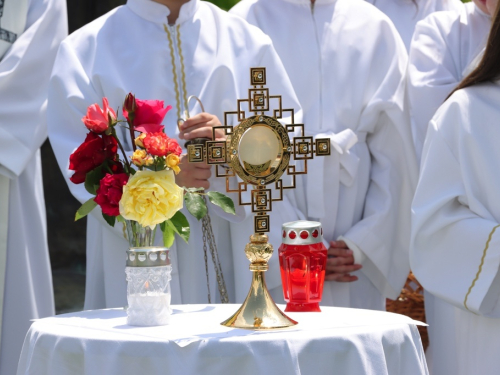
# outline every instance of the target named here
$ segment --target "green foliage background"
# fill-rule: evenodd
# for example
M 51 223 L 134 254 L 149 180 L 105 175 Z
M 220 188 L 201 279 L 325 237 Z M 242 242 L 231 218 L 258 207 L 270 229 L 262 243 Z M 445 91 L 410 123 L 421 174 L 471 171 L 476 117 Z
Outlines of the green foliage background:
M 221 8 L 221 9 L 228 10 L 238 2 L 240 1 L 238 0 L 206 0 L 208 1 L 215 4 Z

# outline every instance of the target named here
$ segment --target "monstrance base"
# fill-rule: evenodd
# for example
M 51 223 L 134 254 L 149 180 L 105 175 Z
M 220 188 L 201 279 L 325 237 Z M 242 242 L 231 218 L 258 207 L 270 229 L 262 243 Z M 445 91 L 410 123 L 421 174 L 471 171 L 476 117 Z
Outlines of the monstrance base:
M 252 271 L 253 276 L 251 288 L 244 302 L 235 314 L 220 324 L 228 327 L 235 328 L 258 330 L 266 330 L 279 329 L 291 327 L 298 323 L 285 315 L 276 305 L 268 292 L 263 271 Z

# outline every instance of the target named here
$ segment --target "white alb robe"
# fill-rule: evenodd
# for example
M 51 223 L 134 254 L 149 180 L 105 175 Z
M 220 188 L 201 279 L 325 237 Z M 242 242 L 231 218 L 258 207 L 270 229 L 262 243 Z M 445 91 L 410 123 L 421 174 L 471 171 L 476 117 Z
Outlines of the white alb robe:
M 498 198 L 500 151 L 496 141 L 500 136 L 500 128 L 496 125 L 500 116 L 500 82 L 485 83 L 458 91 L 440 108 L 430 123 L 423 151 L 420 177 L 412 209 L 412 246 L 410 252 L 410 260 L 413 271 L 424 287 L 440 301 L 453 305 L 452 309 L 442 310 L 441 320 L 452 326 L 451 334 L 440 338 L 443 355 L 433 360 L 440 365 L 432 373 L 442 375 L 498 374 L 500 359 L 498 355 L 500 348 L 500 277 L 499 273 L 500 259 L 500 202 Z
M 434 114 L 449 94 L 458 84 L 477 64 L 485 45 L 491 23 L 491 18 L 480 10 L 474 3 L 464 4 L 460 12 L 441 12 L 431 15 L 417 24 L 409 53 L 408 85 L 413 137 L 418 160 L 420 160 L 428 124 Z M 455 336 L 453 320 L 449 316 L 460 312 L 445 301 L 425 292 L 426 321 L 429 325 L 428 329 L 430 345 L 426 352 L 429 366 L 431 372 L 437 374 L 445 373 L 450 370 L 448 364 L 453 363 L 457 353 L 452 346 L 446 345 L 449 338 Z
M 326 242 L 342 238 L 354 252 L 355 260 L 364 266 L 357 274 L 360 280 L 351 283 L 325 282 L 322 304 L 377 309 L 385 309 L 385 297 L 397 298 L 409 272 L 408 252 L 410 225 L 410 205 L 417 176 L 417 168 L 411 139 L 409 117 L 404 107 L 405 75 L 407 60 L 403 43 L 389 19 L 373 6 L 358 0 L 317 0 L 312 8 L 310 0 L 243 0 L 230 10 L 259 27 L 270 36 L 291 80 L 303 110 L 306 133 L 317 137 L 326 136 L 332 139 L 332 154 L 329 158 L 318 157 L 308 163 L 308 175 L 298 179 L 296 193 L 298 207 L 308 218 L 322 222 Z
M 463 6 L 460 12 L 441 12 L 431 15 L 417 24 L 409 55 L 408 88 L 412 121 L 412 130 L 418 159 L 420 159 L 422 149 L 428 124 L 434 114 L 450 93 L 467 74 L 472 70 L 471 64 L 478 62 L 476 58 L 484 48 L 491 25 L 491 17 L 484 13 L 473 3 L 468 3 Z
M 20 353 L 26 332 L 29 328 L 31 319 L 46 317 L 54 314 L 54 300 L 46 230 L 46 219 L 39 148 L 46 138 L 47 134 L 45 115 L 48 81 L 59 43 L 67 34 L 66 2 L 62 0 L 5 0 L 0 11 L 0 119 L 0 331 L 0 374 L 15 374 Z
M 81 121 L 88 105 L 101 102 L 102 97 L 107 97 L 113 108 L 121 106 L 126 94 L 131 92 L 141 99 L 160 99 L 173 107 L 164 120 L 165 130 L 170 137 L 178 137 L 176 121 L 185 111 L 184 100 L 191 95 L 199 96 L 207 112 L 215 114 L 223 122 L 225 111 L 236 111 L 238 98 L 248 98 L 250 67 L 267 67 L 267 84 L 271 91 L 283 93 L 284 106 L 296 108 L 300 119 L 300 110 L 285 71 L 268 37 L 236 16 L 229 15 L 210 3 L 193 0 L 183 5 L 176 23 L 165 31 L 169 8 L 149 0 L 129 0 L 125 6 L 117 8 L 74 33 L 62 43 L 53 73 L 49 95 L 49 135 L 60 166 L 67 179 L 74 173 L 68 170 L 69 156 L 83 141 L 87 130 Z M 105 224 L 97 207 L 88 218 L 87 245 L 87 276 L 85 309 L 121 306 L 126 305 L 126 286 L 124 268 L 125 251 L 128 247 L 119 224 L 112 228 Z M 185 211 L 191 226 L 191 238 L 188 245 L 178 238 L 170 251 L 173 266 L 172 285 L 172 303 L 207 303 L 207 293 L 201 224 Z M 230 301 L 234 301 L 233 259 L 228 222 L 218 216 L 220 210 L 209 208 Z M 83 202 L 90 198 L 83 185 L 75 185 L 68 180 L 70 190 L 79 201 Z M 209 256 L 212 303 L 219 300 L 213 267 Z M 225 192 L 225 179 L 212 177 L 211 188 Z M 200 113 L 198 104 L 191 103 L 190 114 Z M 248 238 L 242 238 L 237 250 L 242 253 Z M 131 155 L 128 134 L 122 137 Z M 242 277 L 249 282 L 250 276 L 248 271 Z M 157 243 L 161 243 L 161 234 L 157 233 Z M 247 270 L 249 262 L 244 259 Z M 231 219 L 230 215 L 221 216 Z
M 458 12 L 462 9 L 463 5 L 460 0 L 417 0 L 414 2 L 411 0 L 366 0 L 375 6 L 383 12 L 391 19 L 403 40 L 408 52 L 410 49 L 410 45 L 417 22 L 418 22 L 434 12 L 443 11 L 454 11 Z

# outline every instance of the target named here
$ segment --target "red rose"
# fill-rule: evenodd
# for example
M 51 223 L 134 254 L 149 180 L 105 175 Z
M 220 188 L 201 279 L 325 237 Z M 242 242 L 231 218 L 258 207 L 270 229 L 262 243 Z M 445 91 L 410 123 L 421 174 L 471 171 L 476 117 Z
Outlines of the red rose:
M 172 107 L 168 106 L 164 109 L 164 102 L 159 100 L 145 100 L 135 99 L 135 110 L 130 117 L 128 113 L 124 108 L 124 116 L 129 120 L 133 117 L 133 124 L 136 131 L 145 132 L 158 132 L 163 131 L 164 127 L 161 123 L 167 113 Z M 131 99 L 129 98 L 128 107 L 132 107 Z
M 128 93 L 124 101 L 122 112 L 124 117 L 128 120 L 133 121 L 133 120 L 135 116 L 136 106 L 137 108 L 135 96 L 131 93 Z
M 102 133 L 107 130 L 111 123 L 116 122 L 116 114 L 113 109 L 109 107 L 108 100 L 104 96 L 103 101 L 103 109 L 100 108 L 98 104 L 93 104 L 88 107 L 86 116 L 82 118 L 82 120 L 87 128 L 92 131 L 98 134 Z
M 70 162 L 69 169 L 76 172 L 69 178 L 73 183 L 78 184 L 85 182 L 85 178 L 87 173 L 103 163 L 106 159 L 114 160 L 117 152 L 117 142 L 114 137 L 103 134 L 102 137 L 92 132 L 89 132 L 85 140 L 70 156 Z M 120 163 L 114 163 L 115 166 Z
M 119 174 L 106 174 L 100 181 L 100 185 L 97 190 L 97 194 L 94 200 L 101 208 L 103 213 L 110 216 L 117 216 L 120 214 L 119 209 L 119 203 L 123 193 L 123 186 L 127 184 L 129 177 L 126 173 L 121 173 Z
M 170 138 L 168 139 L 167 152 L 169 154 L 175 154 L 176 156 L 180 156 L 182 152 L 182 148 L 179 145 L 177 141 L 177 140 Z
M 118 161 L 110 161 L 107 166 L 113 173 L 114 174 L 124 173 L 124 168 L 122 163 Z
M 171 139 L 163 132 L 155 132 L 153 133 L 147 133 L 145 138 L 143 139 L 143 143 L 147 153 L 156 156 L 166 156 L 168 153 L 169 140 Z

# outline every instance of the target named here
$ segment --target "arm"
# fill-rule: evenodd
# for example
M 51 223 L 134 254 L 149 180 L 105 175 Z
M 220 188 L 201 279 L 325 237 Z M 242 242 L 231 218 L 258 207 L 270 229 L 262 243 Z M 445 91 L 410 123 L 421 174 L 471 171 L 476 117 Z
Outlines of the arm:
M 410 255 L 411 266 L 415 274 L 426 290 L 460 308 L 478 314 L 496 318 L 500 317 L 500 309 L 497 304 L 500 290 L 499 266 L 500 262 L 500 229 L 496 220 L 487 214 L 487 209 L 481 211 L 484 215 L 479 215 L 469 207 L 469 202 L 483 200 L 470 195 L 475 189 L 466 188 L 467 171 L 458 161 L 463 158 L 455 154 L 446 141 L 452 139 L 450 131 L 444 135 L 433 120 L 430 124 L 423 152 L 421 175 L 412 207 L 412 237 Z M 455 128 L 461 128 L 466 118 L 454 116 L 452 107 L 442 120 L 450 123 Z M 463 149 L 467 153 L 471 149 Z
M 69 179 L 75 172 L 69 169 L 69 158 L 73 151 L 81 145 L 85 139 L 88 130 L 84 125 L 81 120 L 85 115 L 88 106 L 93 103 L 101 103 L 103 97 L 96 92 L 79 56 L 68 38 L 60 46 L 54 66 L 53 73 L 50 81 L 48 98 L 47 115 L 49 138 L 59 166 L 71 192 L 76 199 L 82 203 L 92 197 L 86 190 L 83 184 L 74 184 Z
M 102 94 L 98 94 L 83 65 L 82 60 L 68 38 L 61 45 L 57 54 L 51 79 L 50 79 L 47 110 L 47 119 L 49 138 L 60 169 L 73 196 L 82 204 L 93 196 L 85 190 L 84 184 L 74 184 L 69 179 L 75 172 L 69 169 L 69 157 L 73 152 L 85 139 L 88 130 L 80 120 L 85 116 L 87 108 L 90 104 L 102 102 Z M 103 226 L 109 227 L 102 216 L 100 207 L 96 207 L 91 213 Z M 112 230 L 118 237 L 123 238 L 122 224 L 116 224 Z M 86 42 L 79 45 L 86 45 Z
M 25 30 L 3 57 L 0 62 L 0 100 L 2 104 L 0 108 L 0 173 L 11 178 L 19 176 L 47 136 L 45 114 L 47 95 L 48 81 L 59 43 L 67 34 L 66 3 L 62 0 L 31 0 Z
M 392 28 L 388 28 L 379 43 L 385 44 L 385 48 L 379 47 L 373 59 L 379 62 L 375 70 L 371 75 L 373 80 L 366 90 L 366 104 L 361 114 L 359 130 L 369 129 L 366 141 L 371 159 L 369 187 L 366 194 L 362 219 L 339 238 L 344 241 L 354 253 L 355 263 L 360 262 L 363 266 L 362 271 L 385 297 L 397 298 L 409 272 L 408 252 L 410 229 L 410 206 L 416 184 L 417 168 L 411 136 L 408 112 L 405 99 L 405 72 L 407 60 L 403 45 L 396 37 Z
M 418 23 L 415 30 L 409 54 L 408 79 L 408 91 L 412 124 L 412 130 L 417 158 L 420 159 L 428 124 L 438 108 L 461 80 L 461 72 L 457 68 L 460 62 L 453 52 L 457 53 L 460 49 L 460 45 L 449 35 L 458 37 L 459 29 L 444 30 L 441 24 L 437 20 L 447 21 L 454 14 L 450 13 L 439 14 L 439 18 L 431 16 Z M 459 15 L 453 16 L 458 19 Z

